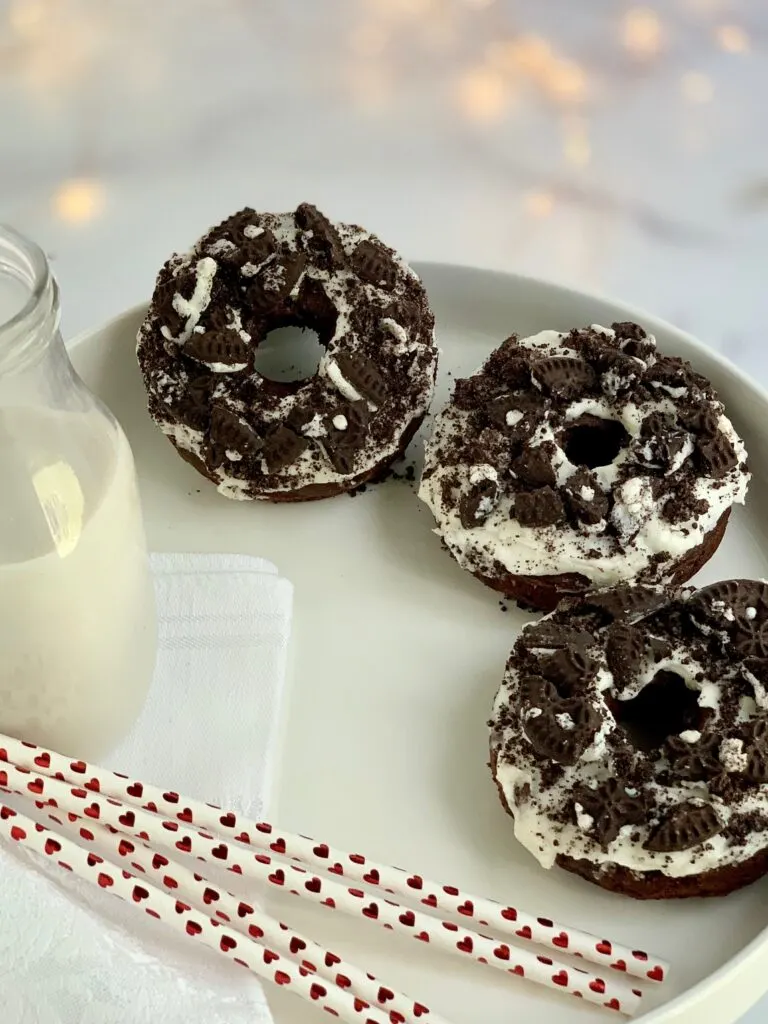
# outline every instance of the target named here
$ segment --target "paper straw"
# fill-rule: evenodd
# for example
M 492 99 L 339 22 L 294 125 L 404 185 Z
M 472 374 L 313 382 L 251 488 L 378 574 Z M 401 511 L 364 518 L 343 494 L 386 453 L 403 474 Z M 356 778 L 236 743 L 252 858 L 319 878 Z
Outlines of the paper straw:
M 4 746 L 12 755 L 5 758 L 25 767 L 63 778 L 86 774 L 97 782 L 102 793 L 124 801 L 134 802 L 201 828 L 225 833 L 241 841 L 359 883 L 380 888 L 389 893 L 470 920 L 523 940 L 581 957 L 590 962 L 646 980 L 662 983 L 670 967 L 667 962 L 646 952 L 556 921 L 550 917 L 532 915 L 518 907 L 467 894 L 457 887 L 434 882 L 419 874 L 380 864 L 358 853 L 347 853 L 311 838 L 283 831 L 267 822 L 256 822 L 209 804 L 184 798 L 155 786 L 131 780 L 117 773 L 89 766 L 0 734 L 0 761 Z
M 5 782 L 0 775 L 0 786 L 6 785 L 49 806 L 54 806 L 169 850 L 211 861 L 235 873 L 257 879 L 313 901 L 370 920 L 452 953 L 457 953 L 493 967 L 631 1016 L 637 1010 L 642 992 L 638 989 L 630 989 L 553 959 L 484 936 L 452 922 L 440 921 L 417 910 L 406 909 L 391 900 L 377 900 L 361 889 L 311 874 L 297 864 L 284 864 L 265 852 L 253 853 L 242 845 L 250 840 L 246 832 L 233 836 L 238 845 L 231 845 L 212 832 L 191 830 L 193 809 L 189 800 L 177 798 L 176 819 L 159 818 L 157 803 L 150 799 L 141 806 L 122 804 L 101 792 L 101 778 L 83 762 L 68 762 L 67 769 L 83 776 L 82 786 L 74 786 L 53 776 L 44 776 L 9 763 Z M 43 750 L 31 758 L 37 770 L 51 754 Z M 137 800 L 137 790 L 144 785 L 125 781 L 127 794 Z M 173 804 L 177 794 L 166 792 L 163 798 Z M 219 813 L 220 825 L 227 827 L 220 819 L 228 819 L 231 812 Z M 0 748 L 0 761 L 8 752 Z M 58 770 L 51 761 L 47 767 Z
M 396 1019 L 398 1014 L 405 1020 L 417 1019 L 422 1024 L 449 1024 L 444 1018 L 433 1012 L 425 1005 L 392 988 L 306 936 L 293 930 L 229 891 L 221 889 L 200 874 L 157 852 L 138 840 L 131 842 L 119 833 L 115 834 L 92 824 L 90 831 L 97 832 L 111 848 L 111 855 L 116 857 L 115 862 L 152 879 L 159 887 L 172 891 L 175 897 L 191 904 L 243 934 L 297 960 L 301 967 L 362 998 L 372 1005 L 378 1005 Z M 47 817 L 61 828 L 76 828 L 84 819 L 74 816 L 76 821 L 62 820 L 49 812 Z
M 65 870 L 141 909 L 145 913 L 162 922 L 178 934 L 203 944 L 264 979 L 290 991 L 350 1024 L 391 1024 L 391 1015 L 373 1008 L 364 1000 L 350 994 L 337 986 L 320 983 L 310 972 L 272 950 L 243 937 L 240 933 L 194 909 L 186 902 L 160 890 L 150 882 L 79 846 L 74 842 L 0 803 L 0 835 L 54 861 Z

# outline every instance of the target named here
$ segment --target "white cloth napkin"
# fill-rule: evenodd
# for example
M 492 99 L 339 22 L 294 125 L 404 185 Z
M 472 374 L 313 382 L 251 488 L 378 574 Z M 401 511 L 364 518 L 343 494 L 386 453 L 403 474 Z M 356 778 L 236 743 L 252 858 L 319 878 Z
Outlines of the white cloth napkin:
M 202 555 L 154 555 L 153 560 L 159 619 L 158 663 L 147 704 L 131 735 L 106 761 L 108 766 L 154 783 L 259 817 L 269 800 L 274 750 L 279 732 L 292 608 L 292 587 L 269 562 L 244 556 Z M 260 983 L 249 973 L 198 948 L 120 902 L 14 846 L 12 850 L 0 843 L 0 1019 L 11 1024 L 150 1024 L 269 1024 L 272 1020 Z

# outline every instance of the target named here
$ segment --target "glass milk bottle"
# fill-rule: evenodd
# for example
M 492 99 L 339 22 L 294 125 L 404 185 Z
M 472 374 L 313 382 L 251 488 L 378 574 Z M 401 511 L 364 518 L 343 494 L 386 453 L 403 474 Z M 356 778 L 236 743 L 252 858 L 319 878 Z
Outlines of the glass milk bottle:
M 131 728 L 145 699 L 154 666 L 156 647 L 156 617 L 133 459 L 128 441 L 114 418 L 76 376 L 59 333 L 59 293 L 42 250 L 15 233 L 0 226 L 0 731 L 79 758 L 95 760 L 108 752 Z

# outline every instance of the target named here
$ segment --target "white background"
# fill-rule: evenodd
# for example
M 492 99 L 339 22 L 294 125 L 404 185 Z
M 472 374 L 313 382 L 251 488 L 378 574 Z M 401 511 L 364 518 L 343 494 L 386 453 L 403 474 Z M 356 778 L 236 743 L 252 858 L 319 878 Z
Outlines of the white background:
M 244 205 L 276 211 L 310 200 L 334 218 L 363 223 L 410 258 L 433 259 L 518 271 L 608 293 L 640 305 L 686 328 L 768 384 L 766 245 L 768 241 L 768 5 L 761 0 L 668 0 L 640 5 L 616 0 L 0 0 L 0 217 L 43 243 L 62 286 L 65 336 L 70 337 L 149 295 L 156 271 L 172 250 L 186 247 L 204 228 Z M 756 1024 L 768 1011 L 768 1000 L 744 1020 Z

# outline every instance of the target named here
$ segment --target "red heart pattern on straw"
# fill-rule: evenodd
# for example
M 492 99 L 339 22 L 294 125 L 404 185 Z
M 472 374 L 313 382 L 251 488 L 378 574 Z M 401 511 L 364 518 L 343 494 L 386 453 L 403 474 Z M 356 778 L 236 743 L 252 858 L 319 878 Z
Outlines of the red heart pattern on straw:
M 364 882 L 395 894 L 417 890 L 425 906 L 481 920 L 503 932 L 529 941 L 562 949 L 603 967 L 618 970 L 614 965 L 625 962 L 627 974 L 657 982 L 665 979 L 668 966 L 643 950 L 635 950 L 595 938 L 579 929 L 556 926 L 553 921 L 526 913 L 518 907 L 506 906 L 493 900 L 468 898 L 455 886 L 442 886 L 426 880 L 423 876 L 375 862 L 358 853 L 347 854 L 310 838 L 283 834 L 271 839 L 266 848 L 299 860 L 303 863 L 339 874 L 352 881 Z M 234 841 L 243 842 L 242 836 L 250 834 L 251 844 L 264 847 L 261 836 L 274 837 L 275 827 L 267 821 L 251 822 L 235 813 L 195 802 L 185 801 L 192 818 L 187 823 L 215 830 L 222 827 L 231 832 Z M 161 809 L 166 802 L 168 812 L 178 817 L 178 794 L 171 794 L 177 800 L 168 802 L 159 787 L 122 779 L 111 772 L 89 770 L 89 774 L 95 774 L 104 792 L 120 800 L 129 795 L 129 786 L 138 784 L 142 785 L 142 795 L 149 799 L 143 806 Z
M 344 884 L 324 878 L 320 887 L 304 865 L 315 864 L 327 870 L 329 860 L 342 867 L 345 875 L 394 893 L 415 889 L 425 906 L 447 909 L 461 917 L 477 917 L 503 931 L 516 922 L 518 935 L 575 953 L 593 961 L 604 962 L 602 942 L 577 930 L 554 926 L 550 919 L 530 917 L 518 908 L 463 895 L 456 887 L 438 886 L 418 875 L 373 863 L 358 853 L 346 854 L 316 840 L 282 834 L 273 839 L 275 827 L 265 822 L 247 822 L 234 813 L 186 800 L 183 806 L 182 828 L 189 823 L 199 831 L 189 831 L 175 843 L 176 848 L 204 860 L 211 856 L 226 862 L 229 871 L 269 880 L 272 884 L 285 885 L 285 872 L 291 875 L 290 892 L 300 887 L 322 903 L 375 919 L 386 927 L 403 927 L 403 909 L 388 900 L 359 901 Z M 154 787 L 89 767 L 87 772 L 98 780 L 102 792 L 117 800 L 126 799 L 129 787 L 141 786 L 144 810 L 136 808 L 133 826 L 126 826 L 126 814 L 99 803 L 102 822 L 167 847 L 173 838 L 150 812 L 156 808 L 161 816 L 165 811 L 167 821 L 179 822 L 178 799 L 166 801 L 168 794 Z M 493 954 L 499 943 L 461 928 L 452 940 L 442 923 L 416 911 L 408 932 L 421 941 L 432 941 L 518 975 L 523 962 L 508 967 Z M 525 975 L 543 984 L 560 985 L 576 995 L 597 1002 L 597 993 L 589 989 L 590 973 L 555 963 L 546 974 L 544 965 L 526 953 L 528 967 Z M 263 851 L 266 843 L 260 837 L 269 835 L 272 850 L 302 861 L 302 866 L 293 862 L 278 867 Z M 662 962 L 647 959 L 635 958 L 642 977 L 655 977 L 651 972 Z M 632 1012 L 638 997 L 623 991 L 621 999 L 615 997 L 622 1012 Z M 241 848 L 242 836 L 249 834 L 252 845 L 262 848 L 257 856 Z M 230 844 L 221 841 L 221 827 L 234 831 Z M 65 792 L 45 794 L 55 799 L 72 797 Z M 203 827 L 219 833 L 216 843 Z M 614 944 L 613 957 L 624 950 Z
M 305 971 L 325 973 L 332 981 L 336 974 L 335 965 L 343 965 L 351 986 L 354 982 L 355 990 L 375 1004 L 380 984 L 377 979 L 347 963 L 334 954 L 325 951 L 312 941 L 260 914 L 258 918 L 262 925 L 250 924 L 243 932 L 252 938 L 264 938 L 279 949 L 291 955 L 306 950 L 316 958 L 318 964 L 306 958 L 303 962 Z M 164 873 L 169 864 L 168 858 L 141 845 L 134 849 L 134 867 L 142 873 L 154 878 L 167 888 L 180 886 L 187 892 L 196 894 L 198 904 L 209 906 L 219 902 L 229 913 L 224 915 L 227 920 L 256 914 L 255 909 L 232 894 L 218 889 L 206 881 L 204 877 L 179 864 L 172 865 L 173 876 Z M 150 898 L 151 888 L 144 885 L 134 885 L 130 897 L 134 903 L 142 903 Z M 417 1003 L 400 993 L 392 994 L 391 999 L 395 1007 L 400 1007 L 409 1014 Z M 202 928 L 198 920 L 186 920 L 185 928 L 188 935 L 194 937 L 201 935 Z M 111 888 L 114 884 L 116 873 L 101 872 L 97 883 L 104 888 Z M 193 909 L 190 903 L 176 900 L 173 907 L 177 915 L 187 914 Z M 104 858 L 92 852 L 85 851 L 87 865 L 105 864 Z M 236 948 L 236 941 L 224 935 L 219 946 L 224 953 Z M 278 960 L 280 954 L 270 950 L 265 955 L 266 964 Z M 119 835 L 114 841 L 117 852 L 126 840 Z M 53 852 L 54 839 L 47 839 L 45 850 Z M 427 1020 L 439 1024 L 442 1018 L 431 1013 Z M 324 958 L 335 969 L 331 972 L 324 965 Z M 131 874 L 124 874 L 125 879 L 131 879 Z M 239 922 L 234 927 L 244 928 Z
M 305 972 L 301 973 L 294 962 L 249 941 L 240 943 L 238 934 L 185 906 L 181 908 L 190 916 L 179 920 L 177 901 L 149 883 L 137 885 L 135 877 L 104 860 L 104 869 L 95 874 L 87 859 L 87 852 L 65 837 L 59 835 L 56 840 L 75 873 L 126 901 L 146 903 L 145 912 L 170 927 L 224 955 L 268 981 L 294 989 L 333 1015 L 352 1024 L 390 1024 L 390 1016 L 375 1009 L 366 1001 L 342 989 L 320 985 Z M 52 838 L 50 831 L 43 826 L 37 826 L 23 815 L 17 815 L 25 827 L 0 824 L 0 836 L 10 834 L 12 827 L 24 835 L 24 841 L 36 853 L 47 857 L 45 848 Z M 427 1010 L 427 1018 L 438 1024 L 448 1024 Z M 411 1000 L 409 1011 L 416 1015 L 415 1008 L 423 1005 Z M 147 863 L 151 863 L 151 851 L 146 850 Z

